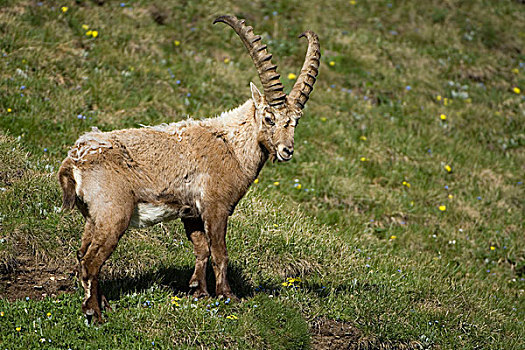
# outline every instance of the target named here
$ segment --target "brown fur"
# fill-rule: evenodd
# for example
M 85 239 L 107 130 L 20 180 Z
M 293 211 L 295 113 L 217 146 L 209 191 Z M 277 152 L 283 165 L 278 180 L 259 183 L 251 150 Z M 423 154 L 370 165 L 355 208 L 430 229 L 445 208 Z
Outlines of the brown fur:
M 286 98 L 285 102 L 273 107 L 252 83 L 251 86 L 252 98 L 237 108 L 217 117 L 196 121 L 190 119 L 182 122 L 148 127 L 102 132 L 96 129 L 81 136 L 69 152 L 57 175 L 63 191 L 63 207 L 70 210 L 76 205 L 86 220 L 80 248 L 77 253 L 81 282 L 86 294 L 81 308 L 89 319 L 94 316 L 101 323 L 101 308 L 108 305 L 98 286 L 98 276 L 103 264 L 113 252 L 120 238 L 129 226 L 142 227 L 181 217 L 188 237 L 193 242 L 196 261 L 194 273 L 190 280 L 190 287 L 195 288 L 195 297 L 207 296 L 206 268 L 210 255 L 215 276 L 217 296 L 233 297 L 227 278 L 226 228 L 228 219 L 269 157 L 283 162 L 291 159 L 294 148 L 294 132 L 303 107 L 298 98 Z M 302 75 L 312 75 L 312 71 L 303 71 Z M 315 79 L 304 86 L 310 89 Z
M 216 118 L 136 129 L 119 130 L 106 133 L 95 131 L 86 134 L 78 140 L 59 170 L 59 179 L 64 193 L 63 208 L 70 208 L 75 201 L 87 221 L 78 255 L 80 266 L 81 281 L 87 295 L 82 308 L 87 315 L 93 315 L 101 321 L 100 304 L 104 297 L 98 292 L 98 274 L 104 262 L 111 254 L 125 230 L 133 223 L 137 226 L 150 226 L 156 220 L 143 222 L 137 217 L 140 205 L 168 208 L 171 214 L 162 219 L 182 218 L 188 237 L 194 244 L 196 260 L 195 272 L 190 281 L 197 297 L 208 295 L 205 274 L 207 261 L 211 254 L 216 280 L 216 292 L 218 296 L 233 297 L 226 276 L 228 258 L 225 239 L 227 219 L 256 177 L 269 156 L 284 159 L 278 152 L 284 146 L 293 151 L 294 127 L 302 112 L 292 107 L 277 110 L 268 106 L 258 91 L 253 85 L 254 98 L 241 106 Z
M 58 174 L 59 182 L 63 190 L 63 198 L 62 203 L 63 201 L 62 209 L 68 209 L 70 210 L 74 208 L 75 204 L 76 197 L 75 188 L 75 182 L 73 178 L 72 171 L 72 161 L 68 161 L 63 163 L 60 169 Z

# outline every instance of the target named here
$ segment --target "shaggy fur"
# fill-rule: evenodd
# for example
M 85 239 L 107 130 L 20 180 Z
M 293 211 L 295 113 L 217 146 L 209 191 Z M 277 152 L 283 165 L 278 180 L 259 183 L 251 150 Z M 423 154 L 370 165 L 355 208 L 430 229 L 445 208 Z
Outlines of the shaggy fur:
M 78 254 L 82 281 L 87 294 L 82 308 L 86 314 L 93 314 L 100 320 L 99 304 L 102 298 L 97 289 L 97 277 L 103 263 L 111 254 L 125 230 L 130 226 L 145 227 L 158 222 L 176 218 L 182 218 L 188 236 L 194 244 L 196 259 L 195 272 L 189 285 L 196 289 L 195 296 L 207 296 L 205 273 L 207 261 L 211 253 L 216 279 L 216 294 L 233 298 L 226 277 L 227 258 L 225 239 L 227 219 L 256 177 L 269 156 L 284 160 L 288 156 L 277 153 L 279 148 L 293 149 L 294 128 L 302 111 L 293 109 L 274 110 L 267 106 L 256 88 L 251 86 L 261 105 L 258 110 L 253 100 L 249 100 L 241 106 L 218 117 L 199 121 L 189 120 L 171 124 L 106 132 L 95 130 L 80 137 L 61 166 L 59 176 L 64 195 L 63 207 L 70 209 L 76 203 L 86 219 L 86 226 Z M 141 208 L 150 208 L 149 215 L 140 216 Z
M 98 277 L 101 267 L 113 252 L 120 238 L 128 227 L 146 227 L 162 221 L 181 218 L 188 237 L 193 242 L 196 261 L 194 273 L 190 280 L 190 287 L 195 288 L 195 297 L 208 296 L 205 276 L 207 263 L 211 255 L 215 275 L 217 296 L 234 297 L 227 280 L 226 226 L 228 218 L 265 163 L 269 158 L 286 161 L 291 159 L 294 148 L 294 131 L 302 112 L 297 99 L 286 99 L 284 104 L 272 107 L 255 86 L 251 84 L 252 98 L 237 108 L 213 118 L 198 121 L 190 119 L 181 122 L 140 128 L 101 132 L 96 128 L 80 137 L 69 152 L 57 175 L 63 191 L 63 207 L 70 210 L 76 205 L 86 219 L 83 237 L 77 255 L 80 267 L 80 279 L 85 292 L 82 308 L 85 315 L 102 323 L 101 308 L 108 304 L 98 287 Z

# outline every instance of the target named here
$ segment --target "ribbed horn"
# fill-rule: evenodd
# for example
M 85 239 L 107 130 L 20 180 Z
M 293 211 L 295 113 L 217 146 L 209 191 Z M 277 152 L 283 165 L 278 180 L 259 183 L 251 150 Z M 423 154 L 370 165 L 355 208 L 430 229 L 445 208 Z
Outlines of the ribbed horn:
M 299 36 L 299 38 L 306 37 L 308 41 L 308 47 L 303 66 L 300 74 L 289 95 L 289 100 L 301 109 L 303 109 L 315 84 L 320 62 L 321 55 L 318 35 L 312 31 L 306 31 Z
M 269 105 L 273 107 L 279 107 L 284 105 L 286 101 L 286 95 L 283 91 L 284 87 L 280 81 L 280 75 L 276 72 L 277 66 L 271 63 L 272 55 L 268 53 L 267 46 L 262 43 L 261 36 L 254 34 L 252 26 L 246 26 L 244 19 L 240 20 L 233 16 L 228 15 L 219 17 L 214 20 L 213 24 L 220 22 L 227 24 L 233 28 L 240 38 L 247 49 L 257 69 L 261 82 L 263 86 L 264 94 Z

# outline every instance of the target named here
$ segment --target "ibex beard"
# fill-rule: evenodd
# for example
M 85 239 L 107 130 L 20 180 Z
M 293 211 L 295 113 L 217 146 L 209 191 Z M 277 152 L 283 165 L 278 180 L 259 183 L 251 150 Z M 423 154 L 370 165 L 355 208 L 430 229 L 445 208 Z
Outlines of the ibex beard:
M 102 322 L 101 308 L 110 307 L 98 286 L 98 276 L 102 266 L 115 249 L 120 238 L 129 227 L 146 227 L 167 220 L 181 218 L 187 235 L 193 244 L 196 260 L 194 272 L 189 283 L 196 297 L 208 296 L 206 281 L 206 268 L 210 255 L 215 276 L 217 296 L 234 298 L 226 276 L 228 259 L 225 239 L 228 219 L 237 204 L 257 177 L 262 167 L 269 158 L 283 162 L 291 159 L 294 151 L 294 131 L 316 80 L 320 59 L 320 49 L 317 35 L 309 30 L 302 34 L 309 41 L 306 56 L 300 75 L 290 93 L 286 95 L 270 55 L 261 40 L 245 22 L 233 16 L 222 16 L 213 21 L 226 23 L 234 29 L 246 47 L 258 71 L 263 88 L 264 95 L 251 83 L 251 99 L 240 106 L 217 117 L 197 121 L 189 119 L 181 122 L 141 128 L 102 132 L 96 129 L 81 136 L 70 150 L 57 175 L 63 191 L 63 208 L 68 209 L 78 208 L 86 220 L 80 248 L 77 253 L 79 264 L 79 278 L 86 294 L 81 308 L 90 322 L 93 317 L 98 322 Z

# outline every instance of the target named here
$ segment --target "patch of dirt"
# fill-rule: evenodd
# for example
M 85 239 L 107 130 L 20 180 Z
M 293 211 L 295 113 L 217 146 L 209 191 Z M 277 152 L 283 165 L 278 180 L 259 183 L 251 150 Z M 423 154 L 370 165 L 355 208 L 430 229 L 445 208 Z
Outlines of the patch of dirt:
M 312 349 L 319 350 L 345 350 L 394 349 L 404 350 L 415 349 L 424 349 L 423 345 L 417 341 L 413 341 L 405 343 L 399 342 L 381 341 L 374 337 L 363 334 L 363 332 L 353 326 L 349 323 L 328 319 L 317 319 L 314 323 L 310 330 L 312 335 Z
M 73 293 L 76 288 L 74 280 L 74 275 L 73 267 L 65 264 L 61 265 L 54 263 L 36 263 L 34 259 L 24 258 L 20 258 L 14 271 L 0 275 L 0 297 L 12 301 L 28 297 L 32 299 L 40 300 L 46 297 L 54 297 L 63 293 Z
M 346 349 L 357 349 L 358 344 L 362 336 L 362 332 L 348 323 L 327 319 L 321 319 L 315 322 L 311 330 L 312 336 L 312 349 L 320 350 L 331 349 L 329 350 Z

